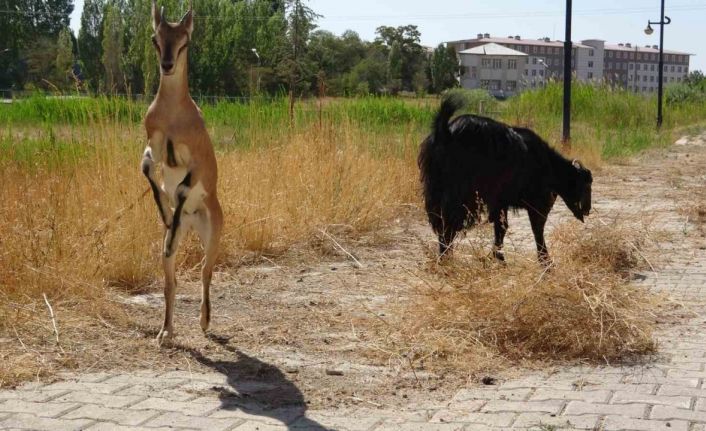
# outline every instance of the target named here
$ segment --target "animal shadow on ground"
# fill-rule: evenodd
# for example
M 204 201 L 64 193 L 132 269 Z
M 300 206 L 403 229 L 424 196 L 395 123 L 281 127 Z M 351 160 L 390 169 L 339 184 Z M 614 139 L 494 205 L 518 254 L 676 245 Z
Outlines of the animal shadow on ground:
M 215 360 L 205 356 L 199 351 L 195 349 L 185 349 L 196 361 L 226 376 L 228 388 L 214 386 L 214 390 L 218 392 L 222 410 L 241 410 L 247 414 L 272 418 L 278 420 L 289 429 L 294 430 L 332 431 L 332 429 L 323 426 L 305 416 L 307 405 L 303 395 L 297 386 L 287 378 L 281 370 L 274 366 L 246 354 L 234 347 L 229 345 L 229 338 L 216 335 L 210 333 L 207 337 L 212 341 L 222 346 L 228 353 L 234 355 L 232 360 Z

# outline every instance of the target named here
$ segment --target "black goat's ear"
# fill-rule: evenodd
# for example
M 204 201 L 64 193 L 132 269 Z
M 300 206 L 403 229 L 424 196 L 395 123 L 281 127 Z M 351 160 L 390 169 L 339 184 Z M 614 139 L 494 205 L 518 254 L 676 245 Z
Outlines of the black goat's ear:
M 583 167 L 580 162 L 576 159 L 575 158 L 572 162 L 573 167 L 577 169 L 578 170 L 582 169 Z

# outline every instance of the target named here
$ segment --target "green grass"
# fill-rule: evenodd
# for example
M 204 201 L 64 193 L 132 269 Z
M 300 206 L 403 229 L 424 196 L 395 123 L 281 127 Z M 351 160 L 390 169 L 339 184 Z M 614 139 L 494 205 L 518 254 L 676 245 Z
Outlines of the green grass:
M 398 148 L 398 143 L 411 137 L 419 142 L 427 132 L 439 100 L 433 98 L 412 100 L 386 97 L 370 97 L 297 101 L 292 122 L 289 117 L 289 102 L 284 96 L 272 99 L 255 99 L 251 101 L 224 101 L 203 104 L 201 108 L 217 148 L 222 151 L 265 147 L 293 131 L 303 133 L 321 123 L 351 127 L 363 131 L 368 147 L 388 154 Z M 595 152 L 602 160 L 628 156 L 655 145 L 665 145 L 672 141 L 675 130 L 706 121 L 706 102 L 679 87 L 668 87 L 667 97 L 670 102 L 665 108 L 664 130 L 658 134 L 655 128 L 656 102 L 655 97 L 647 97 L 611 87 L 574 83 L 572 94 L 572 145 L 578 153 Z M 49 151 L 56 151 L 60 160 L 79 156 L 86 150 L 65 134 L 59 139 L 52 132 L 52 128 L 89 129 L 96 127 L 122 125 L 136 131 L 148 106 L 147 102 L 118 97 L 46 97 L 40 95 L 0 106 L 0 127 L 6 129 L 35 127 L 44 131 L 35 137 L 10 140 L 7 134 L 0 134 L 1 160 L 14 159 L 25 163 Z M 552 143 L 559 144 L 561 129 L 563 91 L 561 83 L 551 83 L 544 88 L 525 92 L 500 104 L 481 91 L 468 92 L 469 112 L 477 112 L 481 104 L 486 115 L 497 117 L 507 123 L 531 127 Z

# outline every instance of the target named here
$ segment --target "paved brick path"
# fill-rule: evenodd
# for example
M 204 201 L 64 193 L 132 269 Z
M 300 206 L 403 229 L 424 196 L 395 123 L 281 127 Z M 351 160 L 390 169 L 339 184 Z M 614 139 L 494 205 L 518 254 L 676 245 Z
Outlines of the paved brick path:
M 595 204 L 601 214 L 613 209 L 656 214 L 657 225 L 685 238 L 674 242 L 664 250 L 671 262 L 655 272 L 646 272 L 640 282 L 687 304 L 693 311 L 693 317 L 684 323 L 662 328 L 660 334 L 660 358 L 646 365 L 627 367 L 572 367 L 553 373 L 531 373 L 520 379 L 503 382 L 498 385 L 463 389 L 447 402 L 417 403 L 394 411 L 372 408 L 317 411 L 302 407 L 267 409 L 267 399 L 257 397 L 258 392 L 272 393 L 271 384 L 229 381 L 227 374 L 208 374 L 177 371 L 163 373 L 141 372 L 126 374 L 88 374 L 67 376 L 67 380 L 51 384 L 30 383 L 14 391 L 0 391 L 0 429 L 93 430 L 126 430 L 193 429 L 216 430 L 304 430 L 308 429 L 373 430 L 461 430 L 524 429 L 542 431 L 564 429 L 706 431 L 706 334 L 703 329 L 706 321 L 706 243 L 687 239 L 696 227 L 685 222 L 685 217 L 677 211 L 679 197 L 665 198 L 664 187 L 657 187 L 665 178 L 658 174 L 666 162 L 687 159 L 706 167 L 706 146 L 703 137 L 675 146 L 660 157 L 646 157 L 639 164 L 643 176 L 626 185 L 626 179 L 605 179 L 602 196 Z M 631 201 L 611 199 L 610 191 L 620 187 L 636 187 L 642 194 Z M 684 181 L 706 182 L 706 171 L 703 176 L 690 174 Z

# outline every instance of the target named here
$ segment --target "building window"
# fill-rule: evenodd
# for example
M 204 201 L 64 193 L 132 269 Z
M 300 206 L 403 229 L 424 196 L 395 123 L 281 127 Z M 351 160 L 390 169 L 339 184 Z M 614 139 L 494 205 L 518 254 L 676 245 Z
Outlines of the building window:
M 471 78 L 473 79 L 477 79 L 477 68 L 478 67 L 474 66 L 472 67 L 471 68 Z
M 529 75 L 529 70 L 527 69 L 524 70 L 524 75 L 527 76 Z
M 634 69 L 634 64 L 632 63 L 629 64 L 629 69 L 632 70 Z
M 673 64 L 671 67 L 671 72 L 675 72 L 675 67 Z
M 532 71 L 532 76 L 536 76 L 537 75 L 537 71 L 538 70 L 534 69 Z
M 502 59 L 493 59 L 493 69 L 502 69 Z
M 613 51 L 608 51 L 608 56 L 609 58 L 613 58 Z
M 648 75 L 647 77 L 647 75 L 643 75 L 643 82 L 647 82 Z
M 682 67 L 680 66 L 677 67 L 677 72 L 681 73 L 682 71 Z
M 588 61 L 588 66 L 589 68 L 593 68 L 594 66 L 594 65 L 593 61 Z
M 542 46 L 539 48 L 539 52 L 542 54 L 545 54 L 546 52 L 545 48 L 546 47 Z
M 490 81 L 488 80 L 481 80 L 480 84 L 481 86 L 481 88 L 489 88 Z
M 654 75 L 653 75 L 651 76 L 650 77 L 650 82 L 654 82 Z
M 588 72 L 588 79 L 593 79 L 593 72 Z
M 537 53 L 538 49 L 538 47 L 536 46 L 532 46 L 532 51 L 533 53 Z
M 643 93 L 644 92 L 648 89 L 644 86 L 642 88 Z
M 532 60 L 532 64 L 535 64 L 536 66 L 537 62 L 537 57 L 533 57 Z
M 629 81 L 632 81 L 633 77 L 632 75 L 629 75 L 628 78 Z
M 516 70 L 517 68 L 517 60 L 513 59 L 509 59 L 511 60 L 508 60 L 508 69 Z
M 651 71 L 655 71 L 655 66 L 653 63 L 650 68 Z
M 542 76 L 544 76 L 544 70 L 542 69 L 539 70 L 539 75 Z
M 589 56 L 592 57 L 594 56 L 594 49 L 590 49 L 589 52 Z
M 490 83 L 490 89 L 493 90 L 500 90 L 501 88 L 501 81 L 499 80 L 491 80 Z
M 491 64 L 491 60 L 487 58 L 483 58 L 481 61 L 481 67 L 484 68 L 490 68 Z
M 506 90 L 509 91 L 515 91 L 517 88 L 517 82 L 515 81 L 507 81 L 506 84 Z

